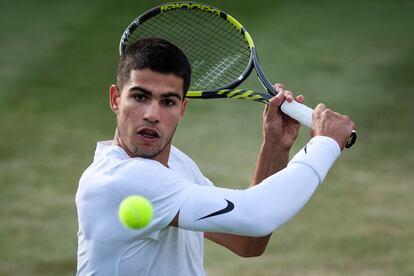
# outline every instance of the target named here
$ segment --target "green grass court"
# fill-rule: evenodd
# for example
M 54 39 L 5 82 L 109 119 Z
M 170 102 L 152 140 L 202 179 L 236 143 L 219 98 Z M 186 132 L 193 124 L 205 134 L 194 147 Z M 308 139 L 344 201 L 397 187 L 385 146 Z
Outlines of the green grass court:
M 209 275 L 414 275 L 414 150 L 412 144 L 414 140 L 414 53 L 413 18 L 414 1 L 232 1 L 208 1 L 222 8 L 246 25 L 256 44 L 265 72 L 297 93 L 305 94 L 308 106 L 323 102 L 334 109 L 350 115 L 358 125 L 359 139 L 353 149 L 344 153 L 308 205 L 292 220 L 275 232 L 265 254 L 259 258 L 242 259 L 223 249 L 206 241 L 205 266 Z M 112 1 L 108 0 L 38 1 L 2 1 L 0 8 L 0 275 L 74 275 L 76 269 L 77 227 L 75 196 L 79 176 L 92 159 L 96 140 L 112 139 L 115 121 L 108 105 L 108 87 L 115 79 L 119 37 L 129 22 L 144 10 L 161 3 L 157 1 Z M 262 104 L 234 100 L 222 101 L 192 101 L 173 143 L 192 156 L 206 175 L 219 186 L 243 188 L 248 186 L 261 140 Z M 308 130 L 303 128 L 294 150 L 298 150 L 308 138 Z M 261 89 L 254 75 L 243 87 Z

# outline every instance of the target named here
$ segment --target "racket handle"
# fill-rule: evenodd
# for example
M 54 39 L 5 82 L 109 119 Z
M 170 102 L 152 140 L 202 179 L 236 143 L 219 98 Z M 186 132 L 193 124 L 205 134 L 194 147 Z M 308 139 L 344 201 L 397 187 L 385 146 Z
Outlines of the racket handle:
M 298 121 L 309 128 L 311 128 L 312 124 L 312 117 L 313 109 L 307 106 L 296 101 L 289 102 L 285 101 L 281 104 L 281 108 L 282 112 L 294 119 Z M 357 136 L 356 131 L 352 130 L 351 136 L 349 138 L 347 142 L 345 147 L 348 148 L 353 147 L 351 146 L 355 143 Z
M 281 106 L 281 111 L 290 117 L 298 121 L 309 128 L 311 128 L 312 124 L 312 117 L 313 109 L 307 106 L 296 101 L 294 101 L 290 102 L 284 101 Z

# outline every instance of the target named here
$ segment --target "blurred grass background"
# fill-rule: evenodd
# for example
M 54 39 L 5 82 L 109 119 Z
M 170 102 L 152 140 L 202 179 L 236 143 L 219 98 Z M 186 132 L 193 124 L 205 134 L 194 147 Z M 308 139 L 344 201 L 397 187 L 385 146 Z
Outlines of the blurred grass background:
M 414 1 L 247 1 L 209 2 L 222 8 L 246 25 L 256 43 L 264 69 L 275 81 L 282 82 L 297 94 L 304 94 L 309 105 L 314 106 L 321 100 L 334 109 L 350 115 L 358 125 L 359 139 L 353 149 L 345 152 L 309 204 L 291 221 L 275 232 L 265 254 L 260 258 L 243 259 L 207 241 L 205 261 L 208 275 L 414 275 L 414 202 L 411 198 L 414 191 L 413 107 L 414 53 L 413 19 Z M 74 275 L 76 270 L 77 222 L 74 198 L 79 176 L 91 161 L 96 141 L 112 138 L 115 122 L 108 106 L 108 87 L 115 80 L 118 41 L 122 32 L 132 19 L 143 11 L 161 3 L 157 1 L 112 1 L 108 0 L 38 1 L 21 0 L 0 2 L 0 275 Z M 261 141 L 261 104 L 232 100 L 226 101 L 193 101 L 177 133 L 174 143 L 194 158 L 205 174 L 219 186 L 243 188 L 248 185 Z M 303 129 L 294 150 L 298 150 L 309 137 L 308 130 Z M 254 75 L 244 87 L 260 89 Z

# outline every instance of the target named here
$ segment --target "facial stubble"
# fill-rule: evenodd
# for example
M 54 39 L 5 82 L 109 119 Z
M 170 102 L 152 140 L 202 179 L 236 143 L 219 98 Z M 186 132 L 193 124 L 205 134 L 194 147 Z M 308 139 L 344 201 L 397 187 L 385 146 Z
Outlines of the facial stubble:
M 135 145 L 131 142 L 129 146 L 124 142 L 122 144 L 121 141 L 125 141 L 125 139 L 124 138 L 128 136 L 123 130 L 123 128 L 118 124 L 117 130 L 118 134 L 117 136 L 122 140 L 117 142 L 127 148 L 129 152 L 134 156 L 132 157 L 138 157 L 150 159 L 154 159 L 158 156 L 169 146 L 170 146 L 176 130 L 177 126 L 178 125 L 176 125 L 168 138 L 166 143 L 162 145 L 161 144 L 161 148 L 152 150 L 152 151 L 145 150 L 141 148 L 137 145 Z M 133 133 L 129 135 L 130 137 L 137 134 L 137 133 Z

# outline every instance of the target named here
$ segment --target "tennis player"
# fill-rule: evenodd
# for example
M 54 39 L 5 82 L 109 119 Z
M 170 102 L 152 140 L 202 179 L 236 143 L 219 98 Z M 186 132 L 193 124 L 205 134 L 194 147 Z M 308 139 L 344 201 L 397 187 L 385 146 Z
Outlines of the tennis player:
M 164 40 L 156 38 L 141 40 L 129 46 L 120 58 L 118 67 L 117 84 L 110 87 L 110 108 L 116 114 L 117 125 L 113 140 L 98 142 L 93 161 L 81 177 L 76 197 L 79 224 L 78 239 L 78 260 L 77 275 L 205 275 L 203 264 L 203 239 L 207 238 L 244 257 L 259 256 L 264 252 L 272 232 L 296 214 L 310 198 L 340 154 L 353 128 L 351 120 L 319 104 L 313 113 L 312 138 L 289 162 L 289 151 L 298 134 L 299 123 L 280 113 L 279 107 L 284 100 L 293 101 L 292 93 L 285 90 L 282 84 L 274 85 L 278 93 L 265 108 L 263 130 L 264 136 L 251 186 L 243 191 L 217 187 L 202 174 L 196 164 L 185 154 L 171 144 L 177 126 L 184 115 L 188 101 L 185 97 L 190 82 L 191 68 L 186 56 L 174 45 Z M 129 195 L 141 195 L 149 199 L 154 207 L 154 219 L 147 227 L 139 230 L 126 229 L 117 218 L 119 203 Z M 303 103 L 303 97 L 299 96 L 297 100 Z

